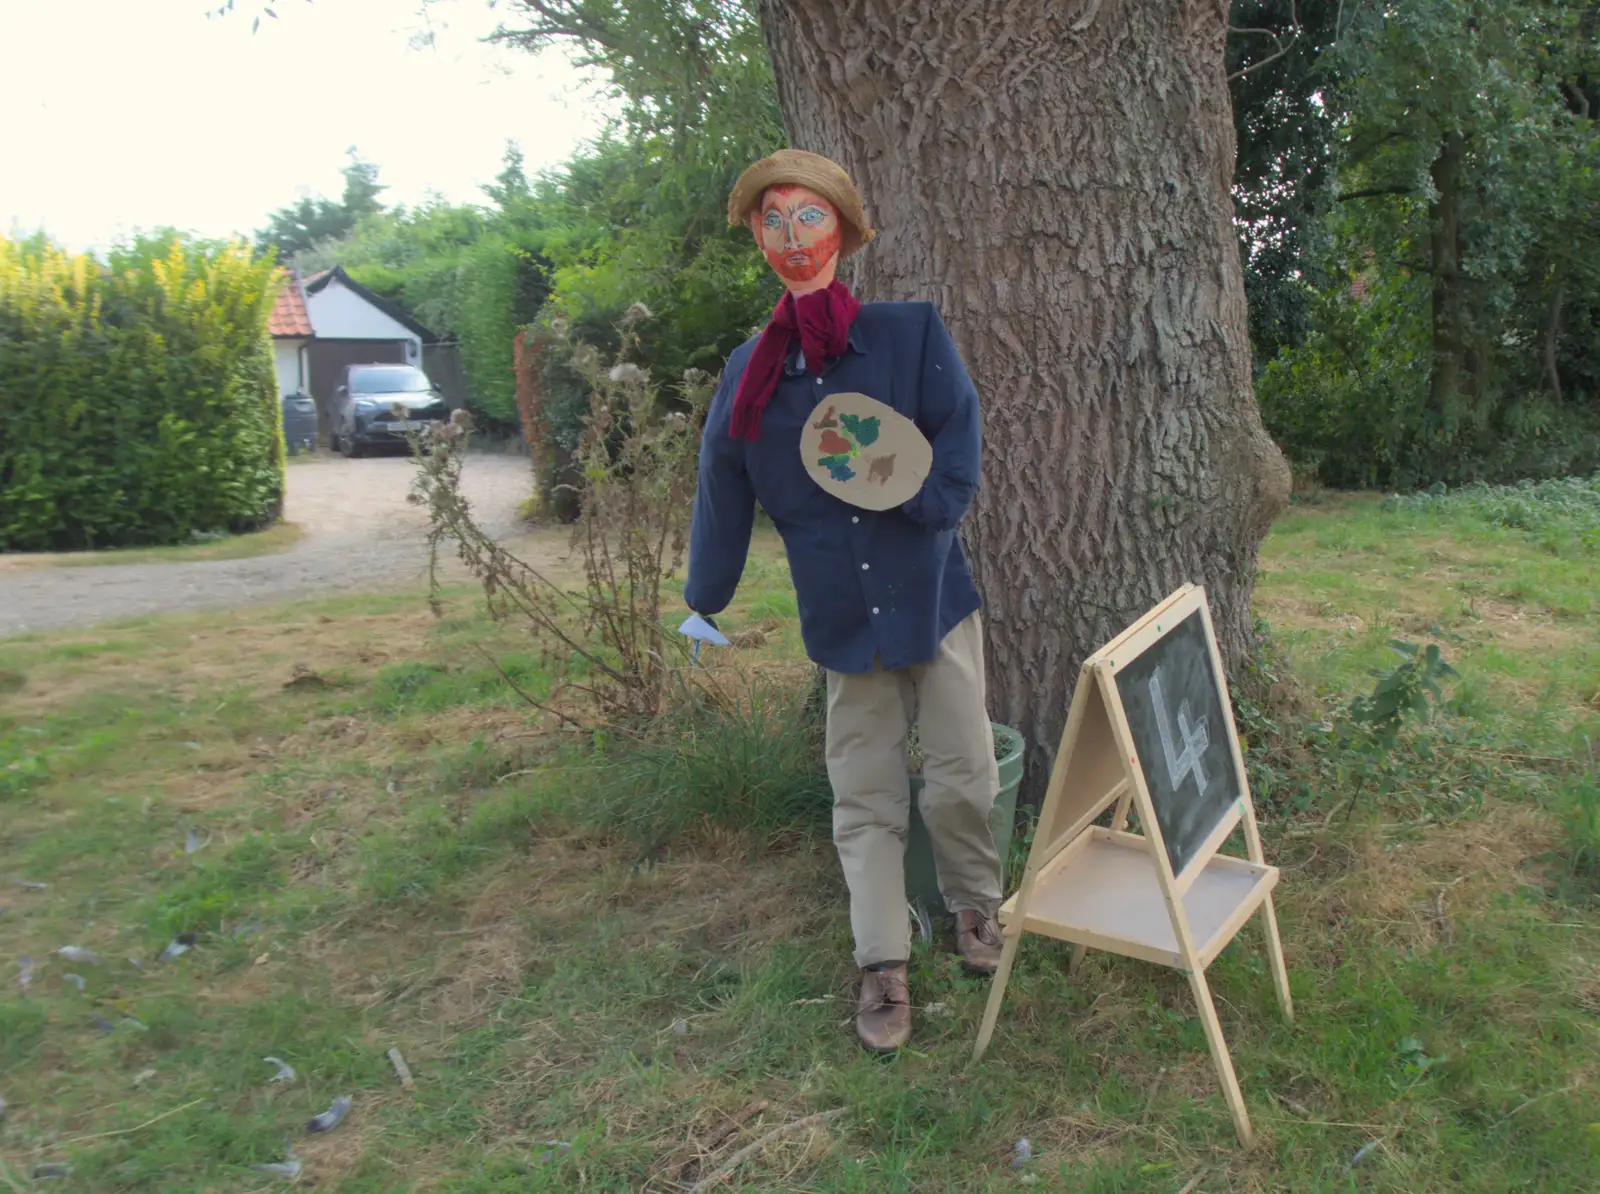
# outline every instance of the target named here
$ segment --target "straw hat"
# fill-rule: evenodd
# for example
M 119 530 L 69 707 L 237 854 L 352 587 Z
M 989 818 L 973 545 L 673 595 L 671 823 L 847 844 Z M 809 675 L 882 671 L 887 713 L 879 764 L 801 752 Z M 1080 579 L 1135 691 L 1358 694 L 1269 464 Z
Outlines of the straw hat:
M 750 214 L 759 204 L 766 189 L 775 185 L 792 184 L 804 186 L 829 200 L 837 210 L 842 220 L 840 258 L 847 257 L 873 239 L 876 233 L 871 226 L 862 200 L 849 175 L 840 165 L 825 157 L 805 151 L 785 148 L 751 165 L 738 179 L 729 197 L 728 216 L 730 225 L 745 225 Z

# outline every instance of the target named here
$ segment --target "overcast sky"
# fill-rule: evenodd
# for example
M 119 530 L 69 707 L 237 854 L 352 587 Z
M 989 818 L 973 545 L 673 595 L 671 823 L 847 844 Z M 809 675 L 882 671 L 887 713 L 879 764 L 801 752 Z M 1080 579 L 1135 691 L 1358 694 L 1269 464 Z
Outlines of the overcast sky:
M 380 165 L 386 202 L 416 203 L 431 189 L 459 202 L 482 198 L 476 187 L 496 175 L 507 139 L 521 143 L 530 171 L 558 163 L 603 127 L 599 96 L 556 50 L 537 56 L 484 46 L 477 39 L 517 13 L 503 0 L 494 11 L 487 0 L 439 0 L 424 21 L 419 0 L 243 0 L 229 17 L 206 18 L 222 0 L 0 0 L 0 233 L 43 229 L 75 250 L 97 246 L 135 229 L 171 225 L 209 236 L 247 234 L 263 224 L 266 214 L 308 192 L 338 197 L 347 146 Z M 433 48 L 413 48 L 429 25 L 436 36 Z M 251 24 L 267 2 L 280 17 Z

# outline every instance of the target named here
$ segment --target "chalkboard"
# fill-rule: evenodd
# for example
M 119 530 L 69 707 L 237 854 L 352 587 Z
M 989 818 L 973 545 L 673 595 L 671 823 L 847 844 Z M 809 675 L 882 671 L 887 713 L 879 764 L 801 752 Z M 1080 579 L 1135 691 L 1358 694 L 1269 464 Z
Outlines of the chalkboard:
M 1230 740 L 1228 715 L 1218 688 L 1203 613 L 1196 609 L 1133 659 L 1116 670 L 1116 685 L 1173 873 L 1181 873 L 1246 789 L 1236 770 Z

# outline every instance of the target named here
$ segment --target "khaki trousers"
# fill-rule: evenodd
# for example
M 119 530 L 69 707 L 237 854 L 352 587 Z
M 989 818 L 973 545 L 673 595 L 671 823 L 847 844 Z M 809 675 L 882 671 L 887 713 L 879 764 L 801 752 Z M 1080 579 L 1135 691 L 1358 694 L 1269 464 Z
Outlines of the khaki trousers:
M 935 659 L 918 667 L 856 675 L 828 673 L 826 761 L 834 798 L 834 838 L 849 891 L 856 964 L 862 967 L 910 959 L 911 931 L 903 869 L 909 821 L 908 734 L 911 724 L 919 725 L 924 784 L 918 807 L 932 843 L 940 889 L 951 911 L 974 910 L 993 916 L 1001 900 L 1001 867 L 988 819 L 1000 785 L 986 700 L 981 616 L 975 613 L 947 634 Z

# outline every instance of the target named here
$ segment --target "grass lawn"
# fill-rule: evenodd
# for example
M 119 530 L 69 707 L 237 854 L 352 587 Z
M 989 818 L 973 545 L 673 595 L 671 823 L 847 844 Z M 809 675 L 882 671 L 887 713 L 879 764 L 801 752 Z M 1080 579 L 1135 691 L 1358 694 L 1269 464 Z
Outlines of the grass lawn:
M 0 570 L 42 567 L 79 567 L 107 565 L 211 561 L 250 558 L 285 551 L 300 541 L 304 533 L 303 528 L 291 522 L 280 522 L 262 531 L 239 535 L 227 535 L 174 546 L 112 549 L 96 551 L 51 553 L 29 553 L 0 556 Z
M 1594 1191 L 1600 1179 L 1600 903 L 1566 826 L 1597 800 L 1590 750 L 1600 751 L 1600 546 L 1563 526 L 1513 530 L 1473 512 L 1341 499 L 1287 515 L 1266 545 L 1257 606 L 1292 665 L 1281 707 L 1248 724 L 1269 857 L 1284 869 L 1278 909 L 1298 1018 L 1279 1022 L 1258 932 L 1246 930 L 1209 973 L 1260 1144 L 1238 1149 L 1182 975 L 1097 953 L 1068 981 L 1066 948 L 1028 939 L 985 1062 L 967 1066 L 987 986 L 961 974 L 944 941 L 914 957 L 915 1048 L 886 1063 L 859 1052 L 849 1020 L 854 988 L 843 887 L 826 833 L 756 837 L 706 830 L 647 851 L 594 813 L 608 774 L 586 736 L 540 725 L 475 649 L 481 645 L 535 698 L 551 684 L 524 638 L 484 622 L 466 589 L 435 620 L 414 592 L 161 619 L 0 642 L 0 1187 L 26 1190 L 38 1165 L 73 1165 L 54 1190 L 269 1191 L 288 1183 L 250 1166 L 280 1160 L 292 1138 L 307 1185 L 339 1191 L 662 1191 L 685 1188 L 774 1126 L 842 1107 L 826 1126 L 785 1138 L 743 1164 L 721 1190 L 954 1191 Z M 1437 641 L 1462 675 L 1423 753 L 1407 745 L 1376 778 L 1318 750 L 1321 719 L 1396 661 L 1385 643 Z M 799 654 L 793 594 L 770 542 L 726 626 L 768 625 L 769 641 L 743 658 L 772 668 Z M 341 1095 L 354 1099 L 350 1117 L 332 1133 L 307 1137 L 303 1124 Z M 399 1048 L 417 1080 L 404 1091 L 385 1052 Z M 1009 1164 L 1021 1136 L 1037 1157 L 1020 1171 Z M 68 944 L 95 951 L 96 963 L 51 953 Z M 745 1121 L 701 1157 L 731 1116 Z M 182 933 L 192 950 L 157 960 Z M 271 1055 L 298 1072 L 277 1084 Z

